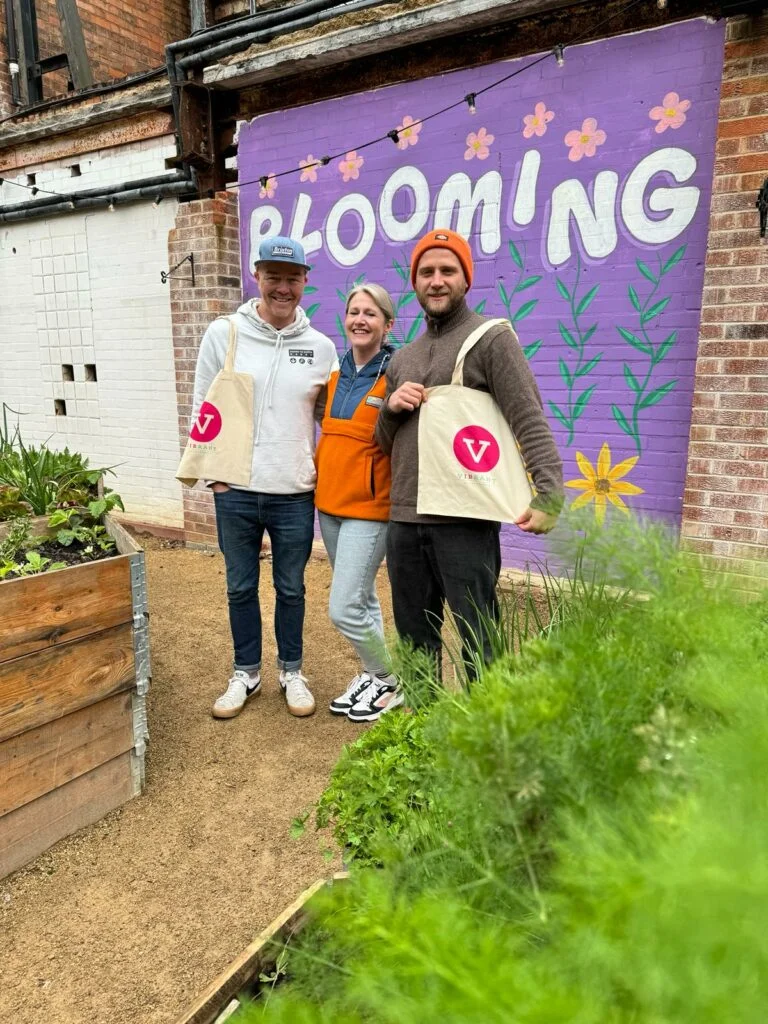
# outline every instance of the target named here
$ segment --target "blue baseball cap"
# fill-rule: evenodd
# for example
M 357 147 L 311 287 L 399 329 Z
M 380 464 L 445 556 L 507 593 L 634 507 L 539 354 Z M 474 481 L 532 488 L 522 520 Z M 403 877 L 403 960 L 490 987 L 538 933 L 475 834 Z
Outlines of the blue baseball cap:
M 255 264 L 266 261 L 277 262 L 284 262 L 302 267 L 306 270 L 310 269 L 307 263 L 303 246 L 291 238 L 283 236 L 271 236 L 263 239 L 259 246 Z

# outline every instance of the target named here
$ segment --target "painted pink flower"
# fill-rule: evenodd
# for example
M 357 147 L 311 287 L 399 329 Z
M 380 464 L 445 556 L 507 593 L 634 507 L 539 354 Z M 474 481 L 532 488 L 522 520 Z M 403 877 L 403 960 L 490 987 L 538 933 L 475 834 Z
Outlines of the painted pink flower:
M 690 110 L 691 100 L 681 100 L 678 93 L 670 92 L 665 95 L 662 105 L 652 108 L 649 113 L 649 117 L 658 122 L 655 127 L 656 133 L 663 133 L 668 128 L 676 129 L 682 126 L 686 119 L 686 111 Z
M 486 159 L 490 153 L 490 146 L 494 141 L 495 137 L 487 131 L 486 127 L 481 127 L 477 133 L 471 132 L 466 136 L 466 144 L 467 148 L 464 155 L 464 160 L 469 160 L 476 157 L 479 159 Z
M 540 102 L 535 105 L 534 113 L 526 115 L 523 119 L 525 126 L 523 132 L 524 138 L 528 139 L 534 136 L 541 137 L 546 133 L 548 123 L 555 118 L 554 112 L 547 110 L 545 102 Z
M 581 129 L 570 131 L 565 137 L 565 143 L 569 148 L 568 159 L 576 163 L 584 156 L 593 157 L 596 153 L 596 148 L 604 143 L 607 137 L 605 131 L 597 128 L 597 122 L 595 118 L 586 118 L 583 122 Z
M 410 146 L 416 145 L 418 141 L 418 136 L 422 127 L 421 123 L 415 123 L 412 117 L 405 115 L 402 124 L 397 126 L 398 138 L 397 144 L 399 149 L 405 150 Z
M 338 167 L 342 174 L 344 182 L 359 179 L 359 170 L 364 162 L 364 158 L 357 155 L 356 151 L 349 151 L 339 163 Z
M 300 160 L 299 165 L 302 169 L 300 177 L 300 182 L 317 182 L 317 173 L 319 165 L 319 161 L 310 153 L 305 160 Z
M 266 179 L 266 183 L 262 184 L 259 193 L 259 198 L 263 199 L 267 198 L 272 199 L 274 196 L 278 185 L 278 181 L 273 171 Z

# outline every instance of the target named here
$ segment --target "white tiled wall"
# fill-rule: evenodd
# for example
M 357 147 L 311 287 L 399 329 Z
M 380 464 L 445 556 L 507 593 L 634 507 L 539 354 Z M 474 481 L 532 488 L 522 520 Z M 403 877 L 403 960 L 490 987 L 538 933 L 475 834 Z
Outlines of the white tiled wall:
M 0 400 L 18 412 L 23 436 L 30 444 L 46 441 L 55 448 L 69 447 L 87 453 L 93 464 L 116 467 L 109 484 L 122 494 L 130 517 L 163 525 L 183 525 L 181 490 L 173 475 L 178 461 L 178 424 L 168 285 L 160 282 L 160 271 L 168 268 L 167 238 L 174 221 L 177 201 L 168 199 L 155 208 L 149 200 L 114 210 L 78 212 L 52 218 L 0 225 Z M 108 151 L 114 182 L 161 172 L 166 143 L 154 141 Z M 73 364 L 75 380 L 70 383 L 62 380 L 62 364 Z M 96 364 L 97 382 L 85 381 L 85 364 Z M 54 399 L 65 399 L 67 416 L 54 415 Z M 79 158 L 83 168 L 100 156 L 95 154 Z M 44 169 L 37 172 L 38 183 L 43 180 Z

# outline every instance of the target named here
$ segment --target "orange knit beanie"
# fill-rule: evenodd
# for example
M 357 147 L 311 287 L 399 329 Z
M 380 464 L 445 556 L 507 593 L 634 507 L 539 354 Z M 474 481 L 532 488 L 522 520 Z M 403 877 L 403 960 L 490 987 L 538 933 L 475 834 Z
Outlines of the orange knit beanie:
M 418 241 L 411 256 L 411 283 L 415 287 L 416 274 L 419 261 L 426 251 L 435 248 L 445 248 L 454 253 L 460 262 L 469 288 L 472 284 L 473 274 L 473 262 L 471 250 L 469 244 L 461 235 L 448 229 L 438 228 L 430 232 Z

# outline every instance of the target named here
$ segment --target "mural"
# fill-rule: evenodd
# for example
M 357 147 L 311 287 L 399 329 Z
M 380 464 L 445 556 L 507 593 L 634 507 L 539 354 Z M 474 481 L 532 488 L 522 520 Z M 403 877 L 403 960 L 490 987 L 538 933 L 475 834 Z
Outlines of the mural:
M 399 316 L 392 336 L 398 346 L 412 342 L 424 325 L 409 279 L 409 254 L 414 240 L 431 227 L 451 226 L 470 239 L 476 264 L 475 282 L 468 299 L 479 312 L 511 319 L 535 374 L 564 460 L 568 493 L 574 505 L 592 507 L 599 520 L 634 509 L 678 523 L 682 506 L 724 42 L 723 23 L 710 24 L 702 19 L 567 49 L 565 66 L 546 60 L 486 94 L 480 90 L 531 59 L 491 65 L 267 115 L 243 126 L 239 146 L 240 178 L 245 183 L 240 190 L 243 269 L 247 296 L 254 294 L 251 255 L 263 235 L 285 233 L 303 241 L 312 268 L 305 306 L 315 325 L 345 347 L 341 319 L 345 292 L 365 278 L 383 284 L 393 295 Z M 507 563 L 520 564 L 544 551 L 539 542 L 505 526 L 502 546 Z M 419 120 L 465 96 L 468 103 L 423 123 Z M 397 135 L 366 147 L 395 128 Z M 330 162 L 318 165 L 321 156 L 336 153 Z

